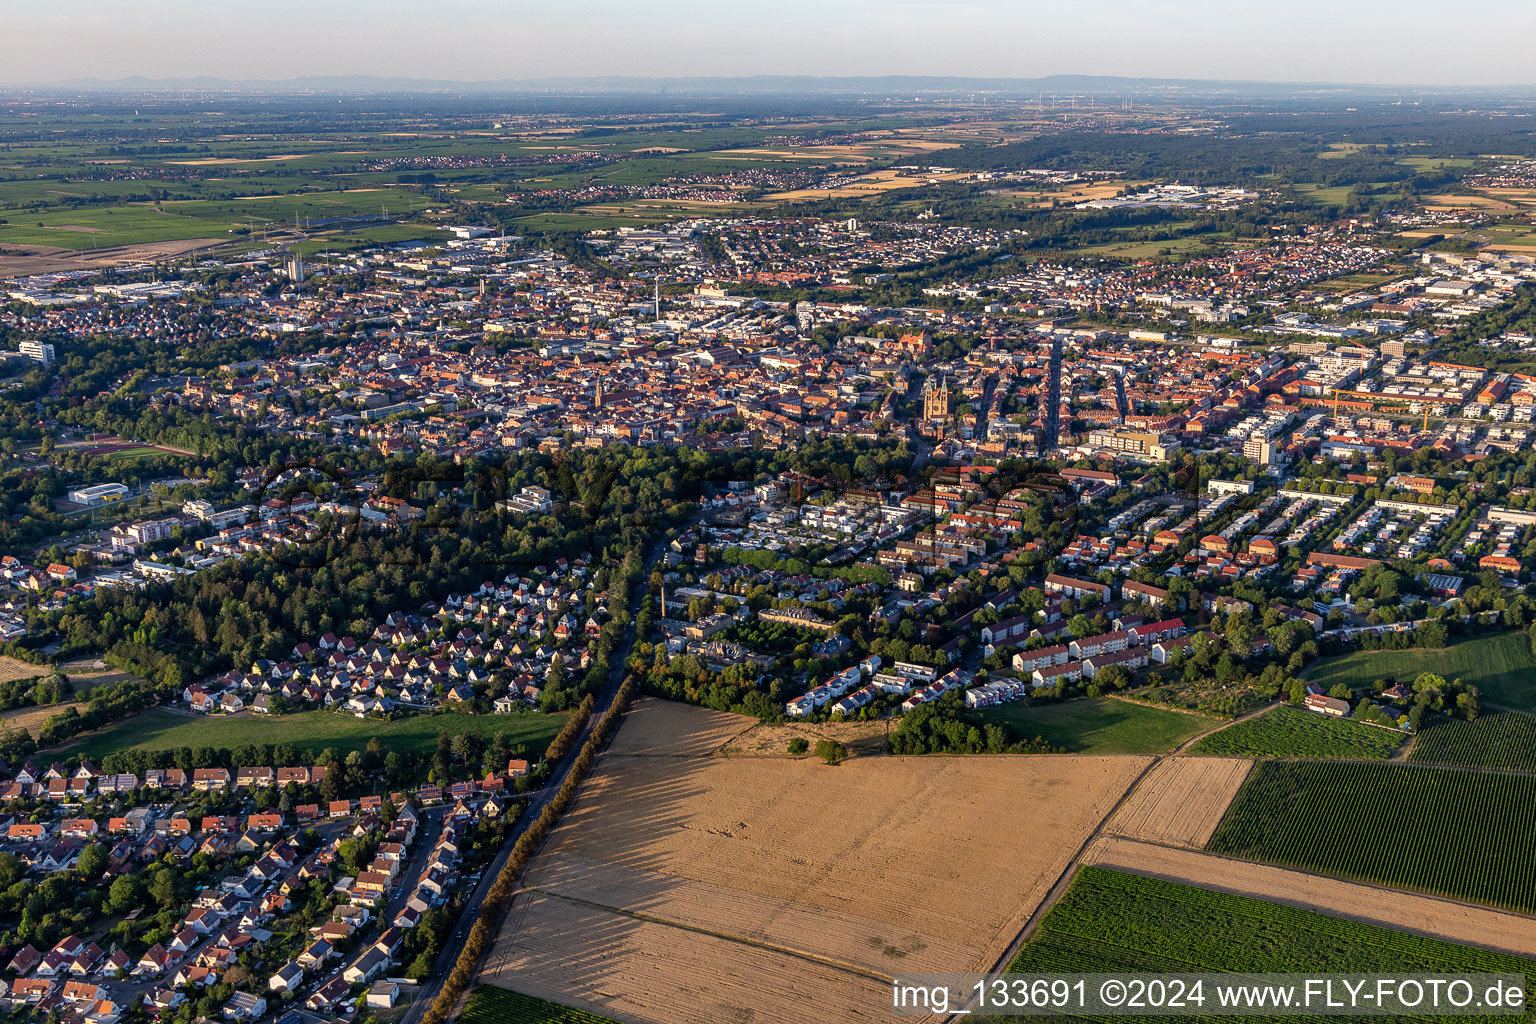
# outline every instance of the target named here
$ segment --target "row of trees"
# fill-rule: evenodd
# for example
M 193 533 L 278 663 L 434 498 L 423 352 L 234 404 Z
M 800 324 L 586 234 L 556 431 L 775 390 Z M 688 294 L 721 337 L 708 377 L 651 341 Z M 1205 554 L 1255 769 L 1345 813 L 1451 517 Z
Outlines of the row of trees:
M 482 960 L 489 948 L 519 879 L 538 850 L 570 805 L 592 766 L 598 753 L 618 727 L 638 689 L 638 681 L 631 675 L 621 685 L 612 704 L 594 728 L 557 793 L 518 839 L 486 897 L 454 966 L 438 995 L 422 1018 L 424 1024 L 446 1024 L 459 1000 L 472 982 Z

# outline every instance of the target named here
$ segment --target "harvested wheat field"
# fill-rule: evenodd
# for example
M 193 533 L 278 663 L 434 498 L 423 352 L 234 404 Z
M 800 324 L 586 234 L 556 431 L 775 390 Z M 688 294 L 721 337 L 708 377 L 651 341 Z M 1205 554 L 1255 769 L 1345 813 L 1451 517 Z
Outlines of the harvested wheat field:
M 884 752 L 889 723 L 885 721 L 849 721 L 845 722 L 790 722 L 775 725 L 761 724 L 734 738 L 721 751 L 728 756 L 765 757 L 789 757 L 788 744 L 792 738 L 805 738 L 812 748 L 818 740 L 829 739 L 846 744 L 851 756 L 874 756 Z
M 199 238 L 158 242 L 145 242 L 79 250 L 42 246 L 0 246 L 0 278 L 13 277 L 141 262 L 155 262 L 203 249 L 229 244 L 229 238 Z
M 1095 838 L 1081 862 L 1267 900 L 1457 942 L 1527 956 L 1536 956 L 1536 919 L 1367 884 L 1347 882 L 1302 872 L 1188 850 L 1181 850 L 1113 837 Z
M 83 713 L 89 706 L 84 702 L 64 702 L 50 705 L 29 707 L 0 713 L 0 731 L 24 729 L 31 735 L 34 740 L 38 739 L 42 727 L 49 718 L 62 713 L 71 708 Z
M 665 702 L 644 701 L 624 727 L 524 880 L 481 978 L 627 1021 L 848 1021 L 885 1019 L 889 977 L 897 972 L 989 970 L 1081 847 L 1151 759 L 1132 757 L 865 757 L 830 768 L 815 759 L 714 756 L 734 717 Z M 661 742 L 670 730 L 673 757 Z
M 517 927 L 519 938 L 517 975 L 501 982 L 489 972 L 502 948 L 499 942 L 480 980 L 567 1005 L 600 1008 L 604 1016 L 624 1021 L 663 1021 L 669 1024 L 715 1024 L 748 1020 L 754 1024 L 803 1024 L 807 1021 L 854 1021 L 874 1018 L 880 999 L 889 1000 L 889 983 L 758 945 L 733 942 L 700 932 L 640 919 L 559 898 L 535 895 L 520 898 L 509 916 L 507 928 Z
M 1098 184 L 1076 183 L 1048 191 L 1020 190 L 1007 192 L 1008 196 L 1035 199 L 1033 207 L 1048 208 L 1057 200 L 1075 203 L 1115 197 L 1123 191 L 1133 191 L 1138 187 L 1147 183 L 1139 180 L 1128 181 L 1118 180 Z
M 1478 190 L 1483 194 L 1495 200 L 1525 206 L 1536 204 L 1536 190 L 1525 188 L 1487 188 Z
M 1106 833 L 1147 841 L 1200 849 L 1204 847 L 1251 768 L 1251 762 L 1245 759 L 1174 757 L 1159 763 L 1137 786 L 1105 826 Z
M 51 670 L 48 666 L 32 664 L 10 656 L 0 655 L 0 682 L 9 682 L 15 680 L 48 675 Z
M 678 703 L 648 698 L 636 702 L 626 716 L 621 728 L 608 749 L 608 755 L 615 757 L 698 757 L 710 754 L 738 735 L 756 726 L 759 722 L 752 717 L 691 707 L 684 730 L 679 728 Z
M 969 175 L 957 173 L 908 174 L 895 170 L 882 170 L 861 176 L 845 185 L 827 189 L 799 189 L 765 195 L 764 200 L 770 202 L 781 202 L 811 199 L 852 198 L 879 194 L 888 191 L 923 186 L 932 181 L 953 181 L 965 179 Z
M 1509 202 L 1491 195 L 1474 194 L 1470 195 L 1439 195 L 1426 197 L 1426 208 L 1430 210 L 1445 211 L 1474 209 L 1501 211 L 1511 211 L 1518 208 Z

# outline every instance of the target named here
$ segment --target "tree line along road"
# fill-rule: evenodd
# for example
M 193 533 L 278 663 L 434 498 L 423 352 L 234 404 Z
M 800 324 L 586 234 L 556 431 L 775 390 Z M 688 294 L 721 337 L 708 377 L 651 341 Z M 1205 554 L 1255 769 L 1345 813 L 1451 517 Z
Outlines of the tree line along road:
M 493 860 L 484 870 L 480 880 L 449 935 L 428 979 L 416 988 L 414 1000 L 399 1024 L 418 1024 L 436 999 L 454 964 L 492 886 L 506 864 L 514 845 L 529 823 L 537 819 L 554 794 L 558 792 L 595 725 L 611 707 L 625 674 L 625 666 L 636 639 L 635 621 L 646 592 L 646 580 L 660 558 L 666 543 L 664 536 L 656 542 L 648 553 L 629 605 L 629 619 L 623 639 L 613 652 L 608 680 L 596 698 L 593 711 L 582 730 L 541 788 L 533 794 L 527 808 Z

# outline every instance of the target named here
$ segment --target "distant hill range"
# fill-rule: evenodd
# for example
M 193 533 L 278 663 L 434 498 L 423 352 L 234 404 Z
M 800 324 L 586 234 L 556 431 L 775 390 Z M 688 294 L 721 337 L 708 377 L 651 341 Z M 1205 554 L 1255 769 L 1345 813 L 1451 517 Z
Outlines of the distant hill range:
M 900 98 L 984 95 L 1021 97 L 1120 96 L 1241 96 L 1270 97 L 1304 94 L 1358 95 L 1364 97 L 1416 97 L 1420 95 L 1534 95 L 1536 87 L 1424 87 L 1305 82 L 1262 82 L 1223 80 L 1132 78 L 1097 75 L 1057 75 L 1035 78 L 984 78 L 898 75 L 866 77 L 778 76 L 645 78 L 639 77 L 571 77 L 466 81 L 352 75 L 263 80 L 231 80 L 214 77 L 156 78 L 134 76 L 112 80 L 84 78 L 26 85 L 8 84 L 6 88 L 32 88 L 48 91 L 120 92 L 225 91 L 286 93 L 405 94 L 411 93 L 696 96 L 826 96 Z

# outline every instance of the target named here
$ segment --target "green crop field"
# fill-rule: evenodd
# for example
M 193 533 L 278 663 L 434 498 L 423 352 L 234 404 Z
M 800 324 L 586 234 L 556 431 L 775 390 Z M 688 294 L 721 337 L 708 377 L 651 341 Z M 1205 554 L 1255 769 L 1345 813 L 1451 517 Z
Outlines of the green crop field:
M 1513 632 L 1462 640 L 1441 649 L 1416 649 L 1397 651 L 1358 651 L 1317 661 L 1308 671 L 1307 677 L 1328 689 L 1340 681 L 1356 689 L 1373 685 L 1379 679 L 1389 676 L 1409 682 L 1423 672 L 1437 673 L 1449 680 L 1458 678 L 1479 688 L 1484 701 L 1517 708 L 1536 710 L 1536 657 L 1532 656 L 1528 639 L 1523 633 Z
M 1049 743 L 1081 754 L 1149 754 L 1169 752 L 1194 735 L 1215 724 L 1216 720 L 1194 715 L 1162 710 L 1109 698 L 1071 700 L 1053 704 L 1007 704 L 980 713 L 984 721 L 1005 723 L 1027 739 L 1042 738 Z
M 1353 192 L 1352 186 L 1345 185 L 1337 186 L 1328 186 L 1312 183 L 1301 183 L 1294 186 L 1296 193 L 1302 198 L 1319 204 L 1340 205 L 1347 203 Z
M 1536 772 L 1536 715 L 1510 711 L 1485 713 L 1472 722 L 1439 716 L 1428 717 L 1409 754 L 1409 761 L 1437 764 Z
M 1215 756 L 1278 758 L 1292 757 L 1346 759 L 1387 758 L 1405 741 L 1405 735 L 1390 730 L 1346 719 L 1338 719 L 1291 707 L 1280 707 L 1205 737 L 1192 748 L 1191 753 Z
M 329 710 L 306 711 L 279 716 L 193 716 L 162 710 L 154 710 L 121 722 L 68 748 L 68 752 L 98 761 L 111 752 L 126 749 L 161 750 L 189 747 L 231 748 L 248 743 L 285 743 L 317 752 L 331 746 L 342 756 L 353 750 L 363 750 L 370 738 L 377 736 L 388 750 L 419 754 L 432 752 L 440 730 L 453 735 L 469 731 L 487 737 L 505 733 L 511 746 L 538 755 L 559 730 L 567 715 L 561 714 L 472 715 L 462 714 L 419 715 L 392 721 L 362 719 Z
M 345 224 L 346 218 L 377 218 L 381 227 L 394 226 L 392 222 L 425 209 L 428 201 L 419 193 L 394 188 L 320 192 L 308 191 L 282 195 L 237 196 L 217 199 L 179 199 L 160 202 L 9 212 L 0 228 L 0 244 L 39 245 L 76 250 L 121 245 L 198 239 L 235 240 L 236 231 L 289 230 L 298 222 L 306 231 L 322 231 Z M 414 238 L 433 234 L 433 230 L 417 228 Z
M 611 1019 L 535 997 L 488 985 L 481 985 L 472 993 L 463 1013 L 458 1019 L 463 1024 L 616 1024 Z
M 1081 972 L 1136 973 L 1261 973 L 1331 972 L 1428 975 L 1481 972 L 1524 974 L 1529 982 L 1536 976 L 1536 962 L 1521 958 L 1254 899 L 1090 866 L 1081 868 L 1064 895 L 1008 967 L 1011 972 L 1044 975 Z M 1248 1021 L 1296 1018 L 1245 1016 Z
M 335 232 L 318 232 L 305 241 L 292 245 L 289 250 L 302 257 L 309 257 L 318 253 L 337 252 L 401 242 L 417 242 L 430 243 L 443 241 L 443 229 L 432 225 L 408 223 L 404 224 L 385 224 L 371 227 Z
M 1176 255 L 1215 244 L 1220 245 L 1223 240 L 1210 235 L 1191 235 L 1183 237 L 1159 240 L 1116 242 L 1085 245 L 1060 251 L 1066 255 L 1091 256 L 1125 259 L 1150 259 L 1166 255 Z
M 1212 852 L 1271 862 L 1348 879 L 1370 881 L 1527 912 L 1536 911 L 1536 776 L 1497 774 L 1420 766 L 1355 762 L 1264 762 L 1255 767 L 1206 846 Z
M 579 231 L 608 230 L 625 226 L 636 227 L 662 223 L 678 216 L 676 211 L 650 208 L 634 203 L 621 206 L 617 204 L 611 209 L 577 210 L 566 213 L 541 213 L 518 219 L 517 223 L 531 230 L 554 231 Z

